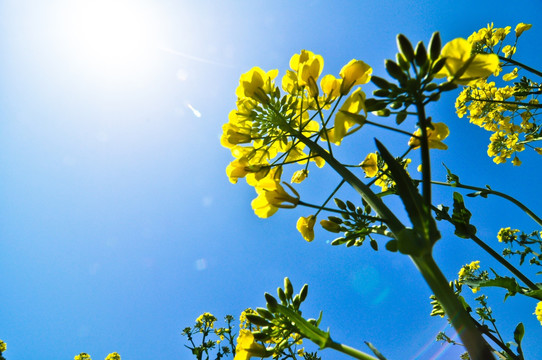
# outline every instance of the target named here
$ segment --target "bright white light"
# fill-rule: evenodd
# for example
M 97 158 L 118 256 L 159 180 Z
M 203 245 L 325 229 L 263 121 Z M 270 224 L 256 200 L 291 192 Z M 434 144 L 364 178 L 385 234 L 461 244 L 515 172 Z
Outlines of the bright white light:
M 63 49 L 67 57 L 88 68 L 91 73 L 98 73 L 107 76 L 121 76 L 127 74 L 148 71 L 159 46 L 158 32 L 159 22 L 151 8 L 140 1 L 128 0 L 75 0 L 65 7 L 59 15 L 57 26 L 68 38 L 67 49 Z

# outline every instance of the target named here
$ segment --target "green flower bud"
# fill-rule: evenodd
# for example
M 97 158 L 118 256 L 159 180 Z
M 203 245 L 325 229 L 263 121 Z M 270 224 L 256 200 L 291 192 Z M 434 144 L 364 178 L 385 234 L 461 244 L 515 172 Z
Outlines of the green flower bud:
M 419 41 L 416 47 L 415 54 L 415 60 L 417 65 L 419 66 L 423 66 L 427 62 L 428 58 L 426 49 L 423 43 L 424 42 Z
M 381 110 L 385 108 L 386 108 L 386 103 L 383 101 L 372 98 L 368 98 L 370 99 L 366 99 L 365 103 L 366 109 L 369 112 Z
M 274 318 L 271 312 L 264 308 L 258 307 L 256 310 L 257 313 L 261 316 L 268 320 L 273 320 Z
M 374 239 L 370 239 L 370 246 L 374 249 L 372 250 L 378 251 L 378 244 Z
M 267 307 L 268 309 L 271 313 L 275 313 L 277 309 L 278 305 L 278 303 L 276 299 L 271 295 L 267 293 L 264 294 L 267 303 Z
M 288 299 L 291 299 L 293 295 L 293 287 L 288 277 L 285 277 L 284 280 L 284 290 L 285 294 Z
M 446 62 L 446 58 L 439 58 L 433 65 L 431 71 L 432 74 L 436 74 L 437 73 L 444 67 Z
M 302 302 L 306 299 L 308 292 L 308 284 L 304 284 L 299 294 L 301 302 Z
M 438 59 L 440 55 L 441 51 L 441 40 L 439 32 L 434 32 L 429 43 L 429 53 L 430 59 L 434 61 Z
M 335 222 L 323 219 L 320 223 L 323 228 L 329 232 L 338 233 L 342 230 L 341 229 L 340 225 Z
M 398 109 L 402 107 L 403 105 L 404 104 L 400 101 L 396 101 L 390 104 L 390 108 L 394 109 Z
M 396 56 L 396 61 L 397 63 L 403 71 L 408 71 L 410 68 L 410 63 L 405 57 L 402 53 L 397 53 Z
M 407 113 L 406 111 L 400 111 L 396 116 L 396 124 L 398 125 L 402 123 L 406 118 L 408 114 Z
M 406 81 L 406 76 L 403 72 L 403 71 L 399 65 L 393 61 L 389 59 L 385 61 L 385 66 L 387 71 L 390 76 L 402 82 Z
M 344 210 L 346 210 L 346 204 L 341 200 L 337 198 L 334 198 L 335 203 L 339 209 Z
M 388 97 L 390 94 L 388 90 L 382 89 L 378 89 L 373 91 L 373 95 L 377 97 Z
M 283 304 L 287 304 L 287 298 L 282 288 L 279 287 L 277 290 L 277 291 L 279 298 Z
M 448 91 L 456 89 L 458 86 L 458 85 L 452 82 L 445 82 L 439 86 L 439 89 L 442 91 Z
M 386 80 L 383 78 L 375 76 L 372 76 L 371 79 L 372 82 L 378 87 L 382 89 L 389 89 L 391 88 L 391 84 Z
M 263 318 L 257 315 L 253 314 L 246 314 L 246 319 L 251 323 L 258 326 L 269 326 L 270 324 Z
M 403 34 L 399 34 L 397 37 L 397 45 L 399 50 L 405 57 L 407 61 L 412 62 L 415 56 L 414 50 L 411 43 L 410 42 Z
M 386 108 L 381 110 L 375 111 L 373 113 L 374 115 L 382 117 L 386 117 L 390 116 L 391 112 L 389 109 Z
M 438 87 L 439 86 L 435 83 L 430 83 L 425 87 L 425 91 L 426 91 L 430 92 L 436 90 Z

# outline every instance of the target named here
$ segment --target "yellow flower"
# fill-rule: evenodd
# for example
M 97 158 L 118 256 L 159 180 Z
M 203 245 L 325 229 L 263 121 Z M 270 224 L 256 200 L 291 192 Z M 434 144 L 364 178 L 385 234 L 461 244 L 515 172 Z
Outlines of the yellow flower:
M 89 356 L 87 353 L 80 353 L 80 354 L 75 356 L 74 359 L 75 360 L 91 360 L 90 354 Z
M 352 88 L 354 86 L 368 83 L 371 79 L 372 69 L 369 65 L 364 62 L 360 60 L 353 59 L 341 69 L 340 74 L 342 81 L 340 89 L 340 93 L 344 95 L 348 94 Z
M 357 114 L 363 110 L 365 117 L 367 113 L 365 106 L 365 93 L 358 88 L 347 98 L 335 116 L 334 128 L 327 131 L 323 136 L 328 138 L 330 142 L 340 145 L 344 136 L 346 136 L 349 129 L 357 123 L 351 114 Z
M 308 176 L 308 170 L 304 169 L 294 172 L 294 173 L 291 180 L 291 183 L 300 183 L 305 180 Z
M 278 74 L 278 70 L 271 70 L 267 73 L 258 67 L 254 67 L 248 72 L 241 75 L 240 83 L 236 90 L 236 95 L 240 98 L 246 97 L 251 98 L 262 103 L 267 103 L 269 100 L 267 94 L 271 93 L 275 88 L 273 80 Z
M 502 51 L 505 55 L 505 57 L 509 57 L 515 53 L 516 52 L 516 48 L 515 46 L 507 45 L 503 47 Z
M 428 144 L 430 148 L 445 150 L 448 148 L 447 145 L 442 142 L 449 134 L 449 129 L 445 123 L 433 123 L 433 129 L 427 127 Z M 414 134 L 415 137 L 411 137 L 408 143 L 408 145 L 415 149 L 421 146 L 421 142 L 419 138 L 421 135 L 421 130 L 419 127 Z
M 515 31 L 516 37 L 519 37 L 524 31 L 529 30 L 532 26 L 532 24 L 528 24 L 520 23 L 516 26 Z
M 520 232 L 518 229 L 512 229 L 509 227 L 505 228 L 501 228 L 497 234 L 497 238 L 499 242 L 509 243 L 517 239 L 517 235 L 516 234 Z
M 322 55 L 316 55 L 310 51 L 306 50 L 302 50 L 300 54 L 294 54 L 290 60 L 290 66 L 297 74 L 298 86 L 307 86 L 310 95 L 314 97 L 318 95 L 318 85 L 317 87 L 316 82 L 323 69 L 324 62 Z
M 321 80 L 320 85 L 324 94 L 325 94 L 327 98 L 326 100 L 333 100 L 341 95 L 341 88 L 342 80 L 336 78 L 332 75 L 327 74 Z
M 267 357 L 271 356 L 274 352 L 266 350 L 265 346 L 256 342 L 253 335 L 250 331 L 245 329 L 240 329 L 239 335 L 237 339 L 236 352 L 234 360 L 247 360 L 252 357 L 256 357 L 260 358 Z
M 448 77 L 449 80 L 454 79 L 455 83 L 466 85 L 478 79 L 487 77 L 495 72 L 499 66 L 499 60 L 497 55 L 493 54 L 471 54 L 472 50 L 472 45 L 466 40 L 462 38 L 458 38 L 451 41 L 444 46 L 441 52 L 441 57 L 446 58 L 446 63 L 442 70 L 440 70 L 434 77 Z M 455 75 L 463 71 L 457 79 Z
M 207 312 L 202 314 L 196 319 L 196 326 L 200 328 L 206 327 L 213 328 L 214 326 L 215 321 L 217 320 L 215 316 Z
M 314 240 L 314 227 L 316 219 L 316 215 L 311 215 L 307 217 L 300 217 L 297 222 L 296 226 L 297 230 L 301 233 L 303 237 L 306 241 L 310 242 Z
M 376 176 L 378 172 L 378 161 L 377 154 L 375 153 L 369 153 L 365 159 L 360 165 L 364 171 L 365 172 L 365 176 L 371 178 Z
M 295 190 L 289 185 L 285 183 L 294 193 L 296 197 L 289 195 L 278 181 L 265 178 L 263 180 L 259 181 L 255 188 L 259 196 L 250 203 L 257 217 L 266 218 L 271 216 L 280 208 L 295 208 L 299 202 L 299 196 Z
M 515 69 L 511 72 L 507 74 L 503 75 L 503 80 L 506 81 L 510 81 L 516 78 L 517 78 L 518 74 L 518 68 L 513 68 Z
M 539 302 L 538 302 L 536 307 L 535 312 L 534 314 L 536 315 L 538 320 L 539 320 L 542 326 L 542 301 L 541 301 Z
M 3 352 L 5 352 L 7 347 L 6 343 L 4 341 L 0 340 L 0 355 Z
M 106 358 L 104 359 L 107 360 L 121 360 L 121 359 L 120 355 L 116 352 L 108 354 Z

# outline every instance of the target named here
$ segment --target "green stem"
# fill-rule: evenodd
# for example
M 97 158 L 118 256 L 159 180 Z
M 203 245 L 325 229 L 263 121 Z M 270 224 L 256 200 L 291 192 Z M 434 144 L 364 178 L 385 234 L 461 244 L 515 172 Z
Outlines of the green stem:
M 542 72 L 539 71 L 528 66 L 510 58 L 507 58 L 499 55 L 499 59 L 502 61 L 510 63 L 518 66 L 532 73 L 541 77 L 542 77 Z
M 444 276 L 434 261 L 431 254 L 418 257 L 412 257 L 412 259 L 428 284 L 443 307 L 454 328 L 455 328 L 459 335 L 472 360 L 494 360 L 491 349 L 485 340 L 449 285 L 448 281 Z
M 484 242 L 475 235 L 471 235 L 470 238 L 478 245 L 488 253 L 496 260 L 500 263 L 527 285 L 530 289 L 535 290 L 539 290 L 539 287 L 535 284 L 520 271 L 516 268 Z
M 514 198 L 506 194 L 486 188 L 477 187 L 473 186 L 456 183 L 449 183 L 434 181 L 432 181 L 433 184 L 446 186 L 455 187 L 477 191 L 481 191 L 485 193 L 495 195 L 503 198 L 511 202 L 517 206 L 521 209 L 535 221 L 538 225 L 542 226 L 542 219 L 539 217 L 532 211 L 522 203 Z
M 425 114 L 425 108 L 421 101 L 416 104 L 419 121 L 419 126 L 421 130 L 421 146 L 422 168 L 422 180 L 423 198 L 428 212 L 427 216 L 430 216 L 431 202 L 432 202 L 431 189 L 431 170 L 429 148 L 428 141 L 427 126 L 429 122 Z
M 376 212 L 388 226 L 393 233 L 397 234 L 406 227 L 404 226 L 395 215 L 372 190 L 357 177 L 330 154 L 317 144 L 309 139 L 301 133 L 293 129 L 289 129 L 299 140 L 325 160 L 337 173 L 359 193 Z
M 357 359 L 364 360 L 378 360 L 378 359 L 368 354 L 346 345 L 335 342 L 331 340 L 328 346 L 330 348 L 331 348 L 348 355 Z

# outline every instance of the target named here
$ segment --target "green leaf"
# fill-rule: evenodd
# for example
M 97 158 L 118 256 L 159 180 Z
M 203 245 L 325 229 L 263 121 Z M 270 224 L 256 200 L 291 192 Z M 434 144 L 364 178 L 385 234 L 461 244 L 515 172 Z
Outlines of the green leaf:
M 447 172 L 447 183 L 454 185 L 454 186 L 460 183 L 459 178 L 460 177 L 452 173 L 450 169 L 443 163 L 441 164 L 446 168 Z
M 523 358 L 523 352 L 521 346 L 521 342 L 523 338 L 525 331 L 523 323 L 520 322 L 517 326 L 514 331 L 514 339 L 517 344 L 517 350 L 519 355 L 520 353 L 521 358 Z
M 381 156 L 387 165 L 390 172 L 396 184 L 396 191 L 401 198 L 414 229 L 422 240 L 427 241 L 427 243 L 419 243 L 424 251 L 430 251 L 433 244 L 440 238 L 440 234 L 437 229 L 436 224 L 429 210 L 425 205 L 424 201 L 411 179 L 402 166 L 389 152 L 382 143 L 375 139 L 376 144 Z M 399 244 L 399 249 L 401 252 L 401 244 Z M 400 243 L 402 239 L 398 239 Z
M 476 234 L 476 228 L 470 224 L 471 213 L 465 207 L 462 195 L 458 192 L 454 192 L 453 196 L 454 202 L 453 206 L 452 221 L 455 227 L 455 233 L 458 237 L 467 239 Z
M 522 289 L 515 278 L 507 277 L 502 277 L 498 275 L 494 279 L 466 280 L 462 281 L 462 283 L 475 287 L 499 287 L 508 290 L 508 296 L 513 296 L 518 293 L 524 293 L 523 289 Z

